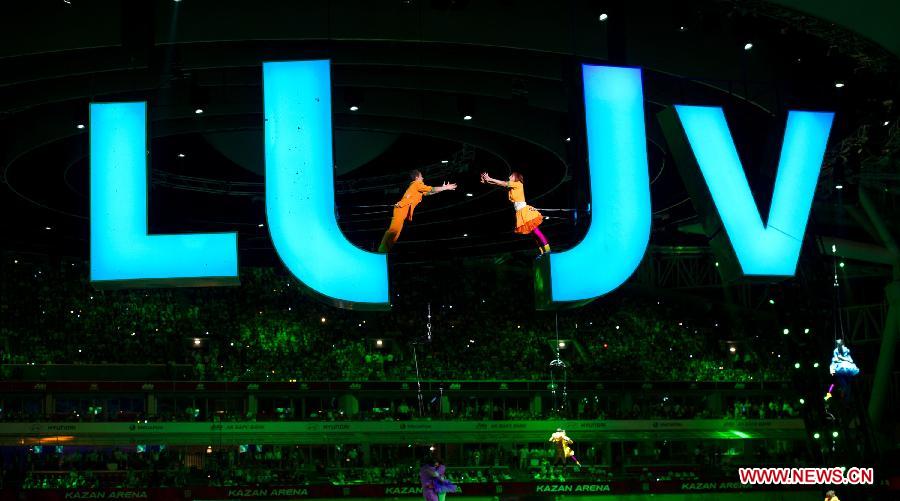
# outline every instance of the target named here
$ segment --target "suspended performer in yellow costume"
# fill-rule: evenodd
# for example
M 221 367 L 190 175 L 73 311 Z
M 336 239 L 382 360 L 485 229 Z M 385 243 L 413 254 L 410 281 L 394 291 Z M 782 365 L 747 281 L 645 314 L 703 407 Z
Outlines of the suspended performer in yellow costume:
M 526 235 L 531 234 L 537 245 L 541 256 L 550 252 L 550 246 L 546 238 L 538 227 L 543 222 L 543 217 L 538 210 L 526 204 L 524 191 L 523 176 L 517 172 L 512 172 L 507 181 L 502 181 L 492 178 L 486 172 L 481 174 L 481 182 L 507 188 L 509 201 L 513 203 L 516 219 L 515 233 Z
M 394 205 L 392 219 L 389 227 L 385 233 L 377 251 L 383 253 L 389 252 L 397 241 L 402 230 L 405 221 L 411 221 L 416 207 L 426 195 L 431 195 L 445 191 L 456 190 L 457 184 L 445 182 L 442 186 L 433 187 L 425 185 L 422 173 L 418 170 L 410 171 L 411 183 L 399 201 Z
M 557 452 L 554 464 L 561 462 L 565 465 L 570 457 L 576 464 L 580 466 L 580 463 L 575 456 L 573 451 L 569 446 L 575 442 L 565 434 L 565 429 L 557 428 L 556 432 L 552 434 L 548 441 L 555 444 Z

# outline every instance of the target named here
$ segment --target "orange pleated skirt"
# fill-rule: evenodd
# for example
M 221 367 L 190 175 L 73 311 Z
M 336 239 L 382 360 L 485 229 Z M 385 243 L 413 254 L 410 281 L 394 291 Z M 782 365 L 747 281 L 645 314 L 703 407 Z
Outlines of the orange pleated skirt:
M 516 224 L 515 233 L 522 234 L 529 234 L 542 223 L 543 217 L 536 209 L 527 205 L 524 207 L 516 211 Z

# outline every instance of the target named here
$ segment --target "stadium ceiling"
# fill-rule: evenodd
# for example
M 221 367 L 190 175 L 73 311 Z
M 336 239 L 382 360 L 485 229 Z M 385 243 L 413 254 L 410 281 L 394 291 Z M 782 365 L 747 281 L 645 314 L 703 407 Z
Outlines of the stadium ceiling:
M 891 142 L 886 130 L 896 129 L 897 66 L 900 37 L 891 25 L 900 7 L 894 2 L 738 1 L 521 2 L 509 0 L 349 0 L 310 2 L 222 0 L 145 1 L 85 0 L 42 0 L 4 4 L 0 24 L 0 165 L 5 248 L 87 256 L 87 103 L 94 101 L 149 101 L 151 231 L 239 231 L 242 259 L 272 252 L 263 224 L 260 62 L 271 60 L 331 58 L 339 216 L 345 232 L 359 247 L 370 248 L 380 237 L 386 216 L 362 206 L 391 203 L 408 168 L 424 168 L 431 179 L 460 181 L 461 191 L 419 210 L 405 248 L 440 253 L 486 254 L 515 248 L 505 200 L 477 185 L 477 171 L 484 169 L 504 175 L 513 168 L 526 172 L 530 200 L 539 207 L 585 207 L 584 129 L 580 117 L 578 62 L 644 67 L 655 244 L 704 244 L 700 237 L 684 230 L 697 217 L 674 168 L 667 168 L 668 152 L 654 115 L 674 102 L 725 106 L 746 155 L 751 186 L 770 193 L 772 140 L 780 135 L 787 108 L 834 109 L 839 117 L 811 224 L 845 238 L 873 242 L 872 233 L 838 205 L 833 180 L 874 183 L 888 195 L 900 188 L 887 164 L 863 170 Z M 579 240 L 582 224 L 563 219 L 552 222 L 562 247 Z M 870 127 L 869 119 L 896 125 L 871 129 L 860 145 L 860 127 Z

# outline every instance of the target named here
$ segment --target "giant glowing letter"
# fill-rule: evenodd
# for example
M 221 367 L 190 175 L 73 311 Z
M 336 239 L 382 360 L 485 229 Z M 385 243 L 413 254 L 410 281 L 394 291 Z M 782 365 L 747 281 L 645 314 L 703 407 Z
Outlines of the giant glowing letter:
M 575 247 L 565 252 L 550 255 L 549 266 L 550 295 L 546 295 L 547 273 L 536 273 L 538 303 L 583 301 L 606 294 L 625 282 L 639 265 L 649 240 L 651 220 L 648 170 L 641 75 L 641 69 L 583 65 L 583 79 L 592 213 L 591 224 L 583 240 Z
M 738 260 L 745 275 L 788 276 L 794 275 L 824 153 L 834 114 L 830 112 L 815 112 L 793 111 L 789 112 L 768 219 L 765 224 L 755 203 L 721 107 L 674 106 Z
M 330 63 L 325 60 L 270 62 L 263 64 L 265 144 L 266 210 L 270 233 L 276 251 L 288 269 L 306 286 L 342 307 L 380 309 L 389 308 L 387 256 L 364 251 L 354 246 L 345 239 L 337 224 L 334 201 L 330 75 Z
M 117 286 L 220 285 L 238 283 L 236 233 L 148 235 L 146 109 L 146 102 L 127 103 L 99 103 L 90 105 L 90 280 L 98 285 Z

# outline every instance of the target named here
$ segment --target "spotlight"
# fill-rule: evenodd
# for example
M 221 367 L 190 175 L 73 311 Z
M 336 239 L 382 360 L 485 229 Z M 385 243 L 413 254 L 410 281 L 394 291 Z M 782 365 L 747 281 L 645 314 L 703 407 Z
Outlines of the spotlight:
M 834 86 L 837 88 L 842 88 L 846 85 L 842 82 L 838 81 L 839 82 L 835 82 Z
M 349 107 L 350 112 L 351 111 L 358 111 L 359 107 L 355 105 L 353 105 Z
M 78 123 L 76 126 L 77 129 L 84 129 L 85 127 L 86 126 L 82 123 Z M 887 125 L 887 122 L 884 124 Z
M 467 114 L 463 116 L 463 120 L 470 121 L 468 120 L 472 120 L 473 117 L 470 115 Z
M 751 50 L 753 47 L 753 43 L 749 42 L 746 42 L 744 46 L 744 50 L 747 51 Z
M 196 108 L 194 112 L 196 114 L 201 114 L 205 111 L 201 108 Z
M 598 20 L 601 22 L 605 22 L 608 18 L 608 14 L 604 13 L 602 13 L 598 16 Z

